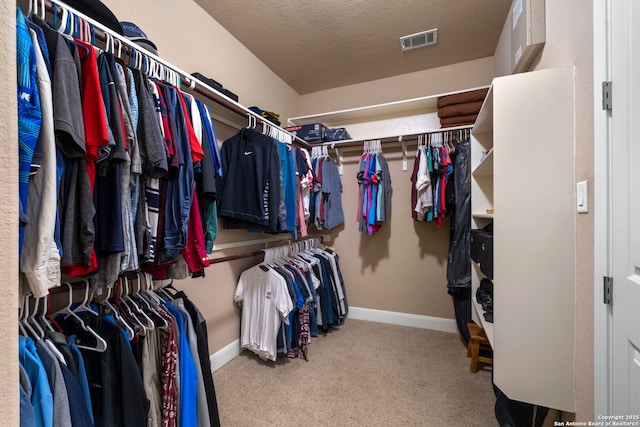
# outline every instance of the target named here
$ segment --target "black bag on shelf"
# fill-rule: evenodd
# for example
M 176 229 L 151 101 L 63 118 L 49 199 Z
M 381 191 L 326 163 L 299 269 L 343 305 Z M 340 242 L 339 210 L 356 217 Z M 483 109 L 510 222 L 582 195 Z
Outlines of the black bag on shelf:
M 476 293 L 476 300 L 482 305 L 484 312 L 493 312 L 493 284 L 491 280 L 487 278 L 482 278 Z
M 492 222 L 490 224 L 481 229 L 477 229 L 471 230 L 470 238 L 471 246 L 471 260 L 479 264 L 481 272 L 486 276 L 491 279 L 493 278 L 493 231 Z
M 234 93 L 223 87 L 223 85 L 215 80 L 204 75 L 198 72 L 194 72 L 192 75 L 206 84 L 212 88 L 228 97 L 234 101 L 238 102 L 238 96 Z
M 493 323 L 493 284 L 491 280 L 487 278 L 482 278 L 479 286 L 476 292 L 476 299 L 478 303 L 482 305 L 482 309 L 484 310 L 483 317 L 488 322 Z

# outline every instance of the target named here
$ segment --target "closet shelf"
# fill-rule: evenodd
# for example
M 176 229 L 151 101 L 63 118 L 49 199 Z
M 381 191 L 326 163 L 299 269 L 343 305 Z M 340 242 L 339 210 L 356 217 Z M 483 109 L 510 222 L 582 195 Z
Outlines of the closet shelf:
M 116 39 L 123 48 L 124 53 L 136 51 L 149 59 L 149 63 L 155 63 L 182 77 L 182 85 L 184 90 L 189 89 L 215 102 L 228 110 L 245 117 L 252 117 L 259 121 L 264 125 L 267 125 L 284 133 L 291 135 L 296 144 L 308 148 L 310 147 L 309 143 L 294 135 L 250 110 L 246 107 L 213 88 L 183 70 L 154 54 L 143 47 L 113 31 L 97 21 L 80 12 L 61 1 L 44 0 L 46 8 L 49 12 L 54 13 L 53 4 L 59 5 L 58 12 L 61 13 L 60 7 L 65 9 L 91 25 L 95 28 L 96 38 L 105 41 L 109 38 Z
M 488 219 L 492 219 L 494 218 L 494 214 L 482 213 L 474 213 L 471 215 L 475 218 Z
M 392 117 L 405 116 L 412 112 L 420 113 L 437 112 L 437 101 L 439 97 L 459 93 L 459 91 L 451 92 L 422 97 L 367 106 L 335 111 L 302 116 L 290 118 L 288 120 L 289 125 L 301 125 L 315 123 L 321 123 L 329 127 L 358 122 L 363 120 L 380 119 L 387 117 Z M 474 88 L 465 89 L 465 91 L 470 90 L 485 89 L 490 86 L 483 86 Z
M 485 176 L 489 176 L 493 175 L 493 157 L 493 151 L 494 153 L 493 146 L 486 154 L 479 163 L 473 171 L 472 175 L 476 177 Z
M 476 136 L 486 134 L 493 134 L 493 85 L 489 89 L 477 118 L 473 129 L 472 134 Z
M 480 303 L 479 303 L 476 298 L 474 294 L 472 298 L 474 307 L 489 341 L 491 348 L 494 349 L 494 327 L 493 323 L 486 321 L 484 317 L 484 312 Z

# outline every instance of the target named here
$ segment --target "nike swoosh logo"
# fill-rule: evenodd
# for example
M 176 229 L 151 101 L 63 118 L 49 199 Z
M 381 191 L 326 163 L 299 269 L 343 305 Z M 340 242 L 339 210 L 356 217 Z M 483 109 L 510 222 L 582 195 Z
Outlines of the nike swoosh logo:
M 248 155 L 252 154 L 254 152 L 248 151 L 250 152 L 246 151 L 244 153 L 245 156 Z

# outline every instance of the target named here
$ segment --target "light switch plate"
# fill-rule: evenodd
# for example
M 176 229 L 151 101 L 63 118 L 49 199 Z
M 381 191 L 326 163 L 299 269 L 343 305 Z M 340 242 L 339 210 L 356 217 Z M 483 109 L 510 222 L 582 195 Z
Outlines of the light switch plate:
M 582 181 L 577 183 L 576 195 L 577 211 L 579 213 L 588 213 L 588 181 Z

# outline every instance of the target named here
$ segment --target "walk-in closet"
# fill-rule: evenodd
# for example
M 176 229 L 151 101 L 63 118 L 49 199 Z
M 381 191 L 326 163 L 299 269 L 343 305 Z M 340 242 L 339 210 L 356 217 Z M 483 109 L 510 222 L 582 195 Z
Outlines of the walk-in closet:
M 616 79 L 616 70 L 628 69 L 614 53 L 623 39 L 609 20 L 626 16 L 634 29 L 634 4 L 612 6 L 609 0 L 551 0 L 310 2 L 230 0 L 17 0 L 0 4 L 1 131 L 1 251 L 6 265 L 0 281 L 2 347 L 0 412 L 6 425 L 30 427 L 387 426 L 502 426 L 639 425 L 640 401 L 636 386 L 639 342 L 632 329 L 635 298 L 633 219 L 611 224 L 617 206 L 634 218 L 632 174 L 632 140 L 626 165 L 617 146 L 632 129 L 632 101 L 626 100 L 616 122 L 614 102 L 634 87 L 632 76 Z

